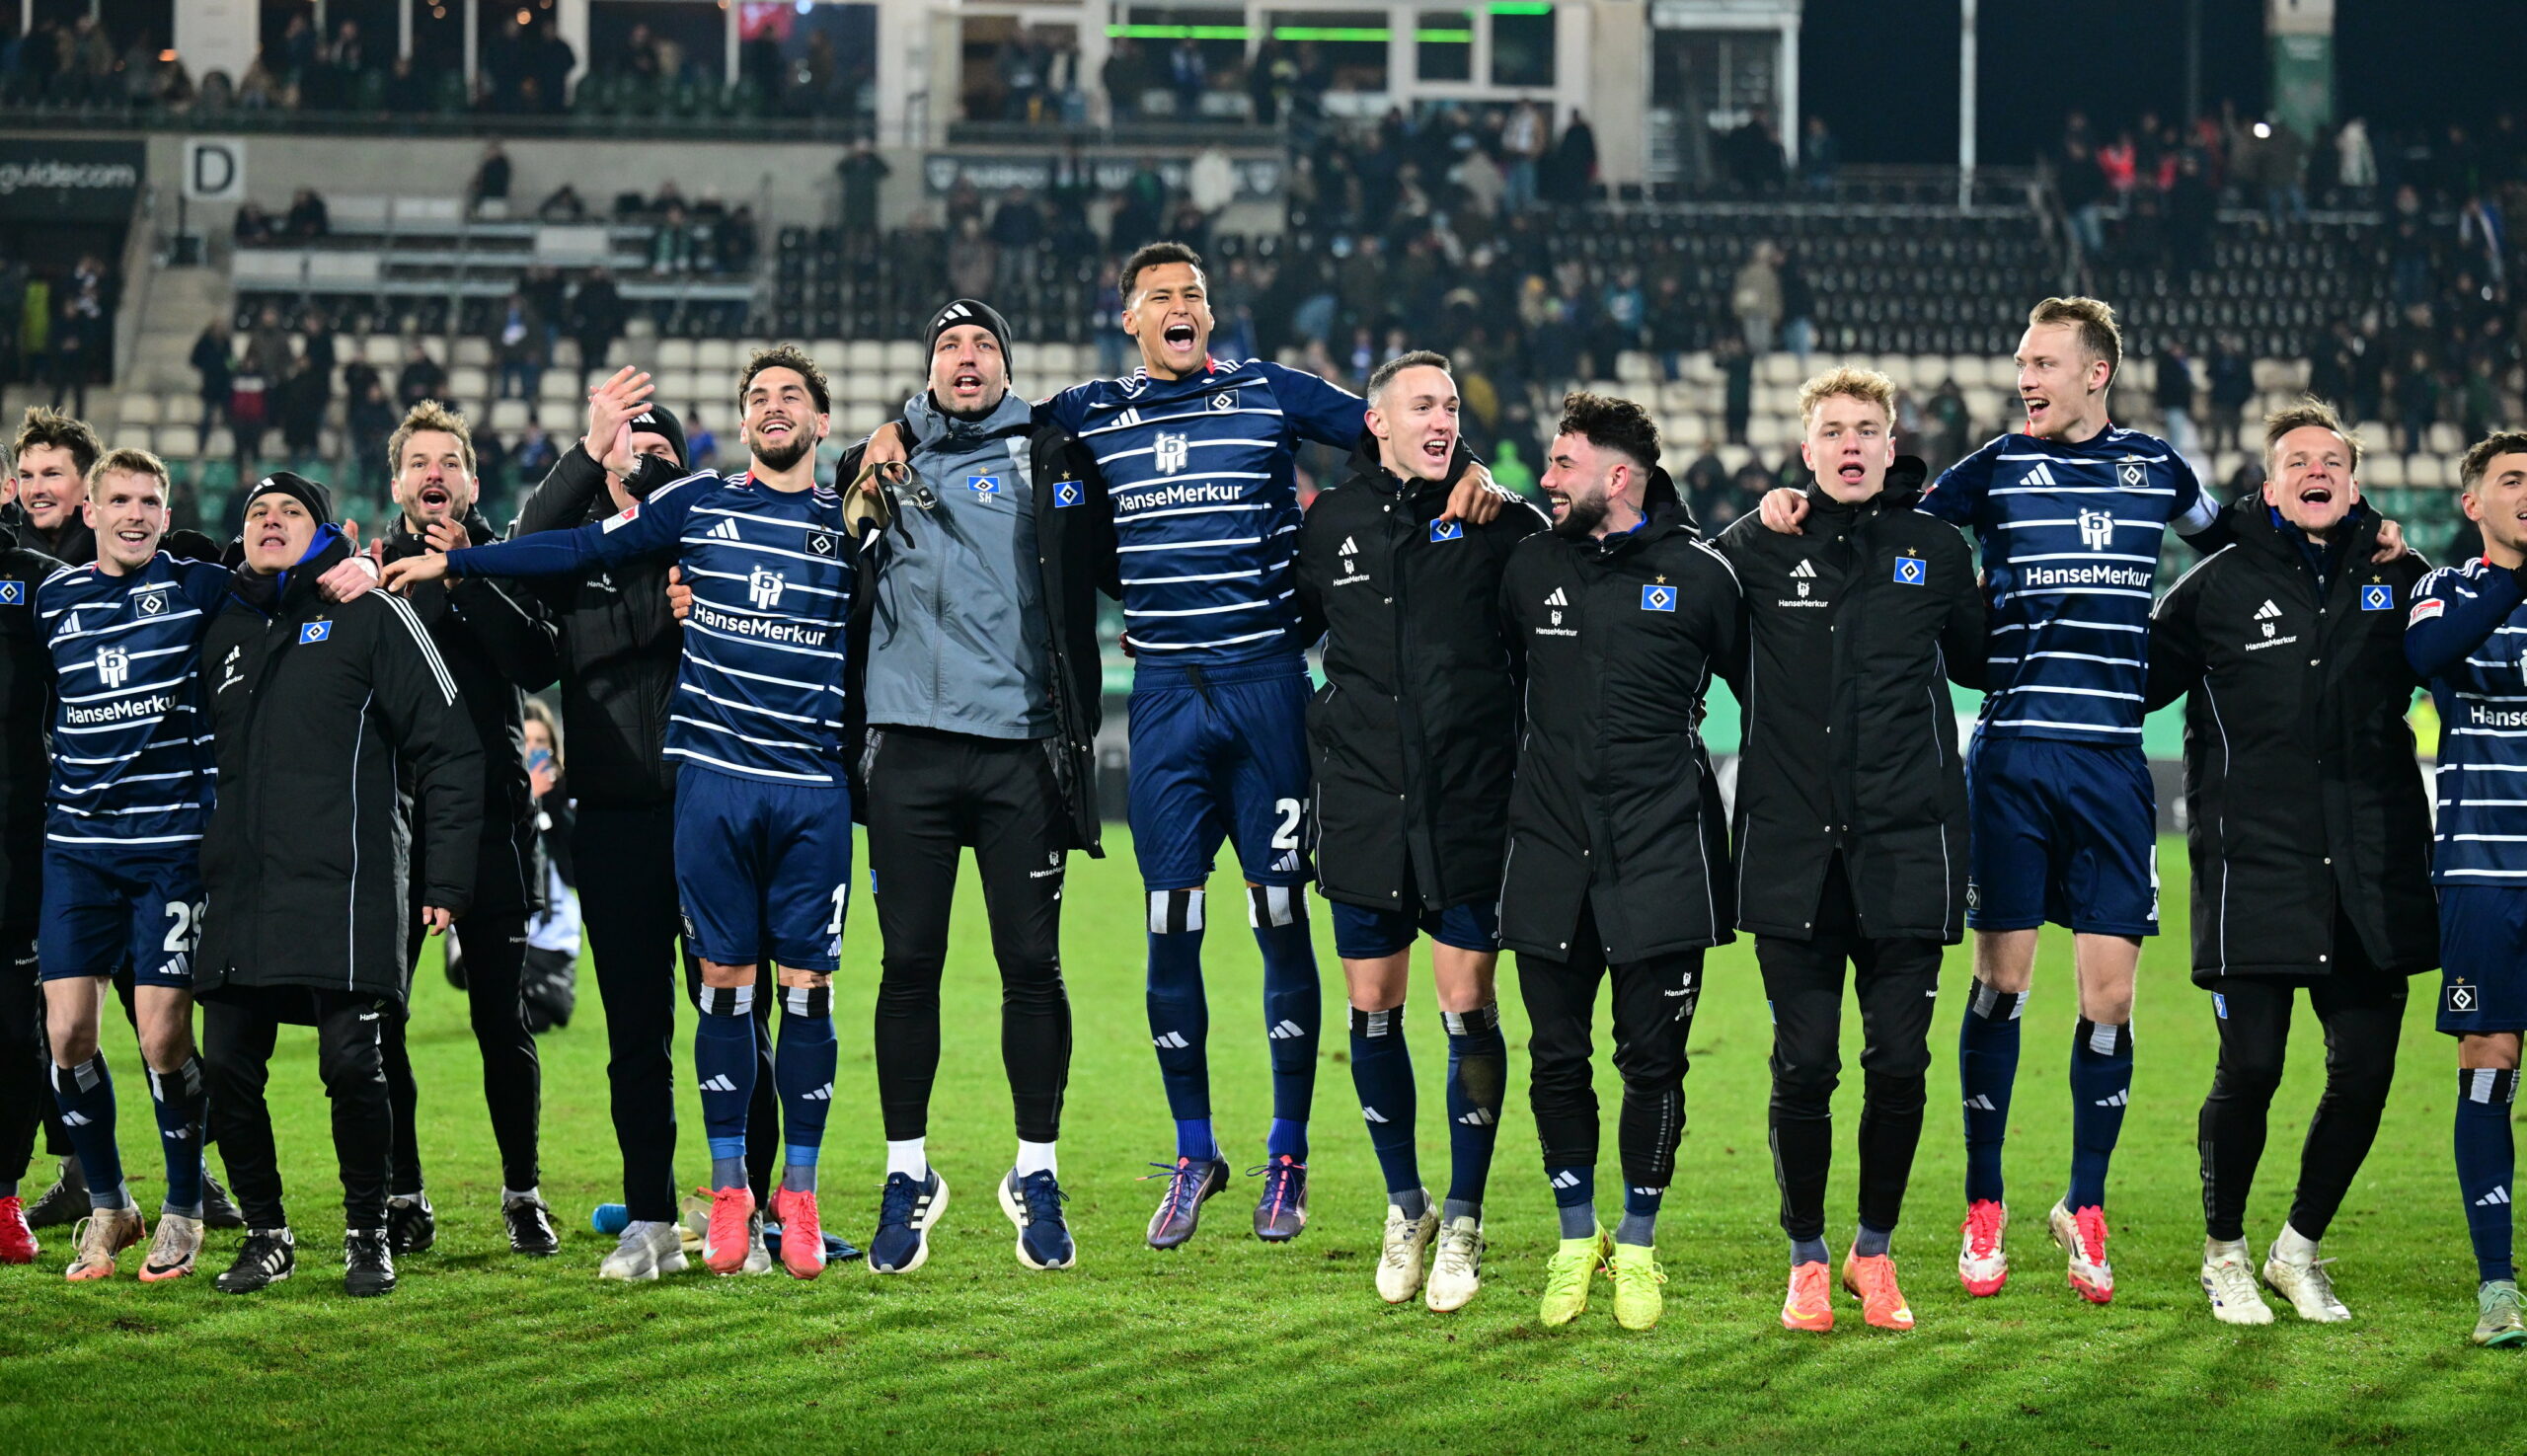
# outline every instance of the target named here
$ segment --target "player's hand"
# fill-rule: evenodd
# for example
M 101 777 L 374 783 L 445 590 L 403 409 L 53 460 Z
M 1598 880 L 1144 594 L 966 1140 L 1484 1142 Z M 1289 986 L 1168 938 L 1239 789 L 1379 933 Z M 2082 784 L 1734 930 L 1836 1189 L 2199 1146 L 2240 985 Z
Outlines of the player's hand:
M 452 913 L 444 908 L 424 905 L 421 911 L 421 919 L 427 933 L 431 935 L 438 935 L 447 931 L 452 923 Z
M 336 565 L 318 578 L 319 595 L 328 602 L 341 603 L 354 600 L 376 587 L 381 577 L 376 564 L 365 557 L 353 556 Z
M 461 522 L 450 519 L 431 521 L 424 527 L 423 540 L 428 550 L 434 553 L 442 553 L 471 546 L 470 534 Z
M 653 391 L 651 376 L 626 365 L 590 391 L 587 431 L 581 442 L 584 452 L 618 478 L 628 475 L 633 465 L 629 427 L 631 420 L 642 412 Z
M 861 475 L 858 483 L 865 494 L 877 497 L 881 488 L 875 466 L 905 462 L 908 457 L 908 442 L 901 424 L 881 425 L 865 442 Z
M 666 593 L 672 615 L 680 623 L 688 619 L 691 611 L 693 596 L 693 588 L 682 579 L 679 566 L 670 566 Z
M 1478 463 L 1470 466 L 1450 493 L 1446 506 L 1440 518 L 1444 520 L 1461 520 L 1481 526 L 1493 520 L 1512 498 L 1510 493 L 1496 484 L 1486 466 Z
M 433 551 L 386 564 L 382 583 L 386 589 L 407 594 L 416 583 L 444 579 L 449 574 L 449 559 L 445 554 Z
M 2371 560 L 2375 563 L 2381 564 L 2393 561 L 2410 554 L 2411 549 L 2406 540 L 2400 523 L 2392 519 L 2383 519 L 2378 534 L 2378 546 Z
M 1800 524 L 1807 510 L 1807 504 L 1802 492 L 1780 486 L 1767 492 L 1760 502 L 1760 519 L 1765 528 L 1784 534 L 1803 534 Z

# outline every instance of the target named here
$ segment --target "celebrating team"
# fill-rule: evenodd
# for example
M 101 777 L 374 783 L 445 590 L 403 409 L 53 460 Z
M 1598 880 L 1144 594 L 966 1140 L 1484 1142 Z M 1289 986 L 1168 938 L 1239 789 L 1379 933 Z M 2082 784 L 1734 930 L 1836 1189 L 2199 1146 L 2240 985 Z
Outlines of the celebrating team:
M 1683 1132 L 1688 1041 L 1709 949 L 1750 932 L 1774 1025 L 1770 1136 L 1791 1257 L 1783 1325 L 1817 1332 L 1836 1323 L 1824 1202 L 1846 963 L 1864 1029 L 1858 1220 L 1838 1276 L 1871 1327 L 1912 1328 L 1890 1249 L 1923 1120 L 1942 948 L 1976 932 L 1957 1050 L 1967 1155 L 1959 1281 L 1987 1297 L 2009 1278 L 2003 1151 L 2038 926 L 2074 932 L 2071 1168 L 2045 1221 L 2081 1298 L 2112 1299 L 2105 1184 L 2131 1090 L 2136 962 L 2158 920 L 2155 797 L 2139 740 L 2144 711 L 2184 698 L 2196 981 L 2211 992 L 2221 1057 L 2201 1117 L 2205 1295 L 2223 1322 L 2268 1323 L 2242 1221 L 2299 987 L 2327 1029 L 2327 1085 L 2262 1280 L 2307 1320 L 2347 1320 L 2319 1250 L 2381 1119 L 2409 975 L 2447 962 L 2438 1025 L 2461 1040 L 2456 1159 L 2479 1262 L 2477 1344 L 2527 1343 L 2509 1251 L 2509 1117 L 2527 1016 L 2527 805 L 2504 780 L 2526 760 L 2527 434 L 2492 435 L 2463 467 L 2484 559 L 2432 573 L 2358 497 L 2358 440 L 2315 401 L 2269 420 L 2263 493 L 2221 510 L 2168 444 L 2107 421 L 2121 338 L 2104 303 L 2037 304 L 2016 357 L 2027 421 L 1932 481 L 1895 446 L 1891 385 L 1860 368 L 1818 374 L 1799 399 L 1811 482 L 1706 541 L 1660 464 L 1656 425 L 1628 400 L 1570 395 L 1542 477 L 1550 516 L 1497 491 L 1464 447 L 1447 359 L 1409 352 L 1378 367 L 1363 399 L 1277 364 L 1214 360 L 1201 260 L 1154 243 L 1122 268 L 1138 371 L 1023 403 L 1006 323 L 975 299 L 933 318 L 928 387 L 820 485 L 827 383 L 796 347 L 760 352 L 739 379 L 748 470 L 688 472 L 678 423 L 629 368 L 592 391 L 587 430 L 501 540 L 479 515 L 465 421 L 424 405 L 393 441 L 397 525 L 361 559 L 319 485 L 281 474 L 255 484 L 228 568 L 169 553 L 165 467 L 44 415 L 18 441 L 17 550 L 0 556 L 11 699 L 12 775 L 46 774 L 43 844 L 9 842 L 5 908 L 45 994 L 0 999 L 14 1068 L 0 1086 L 0 1261 L 37 1257 L 18 1191 L 45 1084 L 92 1204 L 69 1277 L 105 1278 L 145 1231 L 115 1162 L 99 988 L 124 970 L 169 1161 L 169 1197 L 140 1277 L 181 1278 L 201 1245 L 204 1132 L 222 1142 L 250 1232 L 219 1288 L 249 1293 L 294 1270 L 262 1089 L 278 1023 L 317 1025 L 345 1192 L 347 1288 L 380 1294 L 431 1236 L 401 1028 L 422 933 L 460 933 L 514 1250 L 558 1249 L 536 1183 L 538 1070 L 516 1007 L 535 810 L 517 750 L 520 695 L 559 681 L 581 804 L 574 837 L 608 1036 L 628 1220 L 599 1273 L 640 1280 L 685 1267 L 672 1188 L 673 944 L 681 929 L 712 1172 L 704 1263 L 717 1273 L 824 1266 L 816 1170 L 838 1054 L 831 1019 L 856 816 L 865 823 L 883 953 L 874 1029 L 887 1172 L 869 1262 L 887 1274 L 919 1269 L 951 1191 L 926 1147 L 951 902 L 961 849 L 973 848 L 998 961 L 1017 1150 L 996 1188 L 1027 1267 L 1073 1264 L 1056 1150 L 1072 1035 L 1058 931 L 1067 853 L 1099 849 L 1097 591 L 1119 598 L 1134 668 L 1127 804 L 1147 905 L 1148 1020 L 1177 1139 L 1147 1242 L 1182 1246 L 1231 1176 L 1208 1097 L 1203 890 L 1223 840 L 1238 856 L 1260 951 L 1273 1100 L 1253 1229 L 1274 1243 L 1303 1230 L 1321 1002 L 1304 886 L 1326 897 L 1348 1004 L 1349 1066 L 1388 1193 L 1376 1291 L 1456 1311 L 1481 1288 L 1485 1193 L 1508 1078 L 1495 966 L 1515 950 L 1544 1167 L 1561 1225 L 1541 1303 L 1547 1326 L 1578 1319 L 1602 1270 L 1624 1328 L 1660 1318 L 1655 1226 Z M 1417 1081 L 1403 1034 L 1412 944 L 1426 934 L 1447 1048 L 1448 1184 L 1435 1198 L 1419 1172 Z M 1599 1221 L 1592 1020 L 1611 981 L 1622 1215 Z M 1744 706 L 1745 742 L 1727 806 L 1698 729 L 1714 676 Z M 2435 831 L 2404 709 L 2426 685 L 2446 723 Z M 1302 439 L 1353 451 L 1347 472 L 1301 511 L 1294 455 Z M 94 564 L 35 555 L 70 534 L 34 508 L 85 493 Z M 2205 558 L 2153 607 L 2161 539 L 2171 527 Z M 1949 684 L 1987 694 L 1961 752 Z

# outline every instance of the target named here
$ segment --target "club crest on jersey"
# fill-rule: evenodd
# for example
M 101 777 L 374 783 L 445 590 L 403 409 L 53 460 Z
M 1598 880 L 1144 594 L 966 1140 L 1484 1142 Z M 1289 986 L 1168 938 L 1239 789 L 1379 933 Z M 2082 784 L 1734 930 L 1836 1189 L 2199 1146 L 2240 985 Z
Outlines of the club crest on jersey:
M 979 496 L 997 496 L 1001 494 L 1001 478 L 995 474 L 973 474 L 968 476 L 966 483 L 969 491 Z
M 2480 1001 L 2476 987 L 2461 980 L 2448 982 L 2443 989 L 2444 1009 L 2447 1014 L 2464 1015 L 2476 1010 Z
M 2144 482 L 2144 468 L 2139 462 L 2126 462 L 2120 465 L 2118 474 L 2122 485 L 2127 488 L 2139 488 Z
M 161 615 L 167 610 L 170 587 L 161 582 L 133 595 L 133 604 L 136 612 L 143 616 Z
M 110 647 L 100 651 L 94 664 L 103 685 L 109 689 L 118 688 L 127 680 L 130 669 L 130 659 L 126 651 L 118 647 Z
M 1641 610 L 1673 613 L 1676 605 L 1676 591 L 1674 587 L 1662 584 L 1646 584 L 1642 587 Z
M 0 581 L 0 605 L 20 605 L 24 603 L 25 595 L 25 584 L 20 580 Z
M 1215 412 L 1234 412 L 1237 404 L 1237 397 L 1233 391 L 1224 391 L 1212 397 L 1210 407 Z
M 778 605 L 786 583 L 784 575 L 762 567 L 755 567 L 748 576 L 747 585 L 750 603 L 758 610 L 770 610 Z
M 1926 584 L 1927 575 L 1926 561 L 1917 557 L 1903 556 L 1896 559 L 1893 569 L 1893 581 L 1899 584 L 1920 585 Z
M 1075 506 L 1080 503 L 1084 498 L 1084 492 L 1081 483 L 1077 481 L 1062 481 L 1055 484 L 1053 490 L 1053 503 L 1056 508 Z
M 1465 534 L 1462 522 L 1451 520 L 1433 520 L 1429 527 L 1428 540 L 1433 543 L 1461 540 Z
M 2360 607 L 2361 611 L 2388 611 L 2394 608 L 2394 595 L 2392 586 L 2382 583 L 2368 583 L 2361 587 Z
M 806 544 L 810 553 L 817 556 L 830 558 L 838 555 L 839 541 L 835 536 L 824 532 L 812 532 L 808 535 Z
M 1156 434 L 1153 446 L 1153 465 L 1159 475 L 1172 475 L 1182 472 L 1187 461 L 1189 452 L 1188 436 L 1182 432 L 1161 431 Z
M 329 641 L 331 628 L 333 624 L 329 621 L 316 621 L 303 624 L 298 640 L 301 646 Z
M 2110 512 L 2100 510 L 2095 511 L 2084 509 L 2078 513 L 2077 522 L 2084 545 L 2093 551 L 2104 551 L 2111 545 L 2116 523 Z

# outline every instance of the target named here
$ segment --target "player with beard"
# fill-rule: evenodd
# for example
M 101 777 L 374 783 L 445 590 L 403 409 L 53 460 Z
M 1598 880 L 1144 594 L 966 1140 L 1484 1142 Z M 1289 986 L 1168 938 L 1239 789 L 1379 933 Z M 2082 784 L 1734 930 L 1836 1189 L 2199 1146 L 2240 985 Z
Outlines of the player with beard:
M 634 482 L 635 502 L 599 523 L 397 561 L 387 569 L 390 586 L 474 575 L 563 576 L 636 561 L 672 561 L 696 590 L 664 752 L 678 760 L 675 860 L 688 936 L 703 961 L 703 995 L 694 1052 L 714 1168 L 705 1263 L 717 1274 L 767 1266 L 762 1219 L 744 1168 L 748 1111 L 757 1074 L 753 1007 L 760 961 L 772 960 L 782 1005 L 774 1074 L 784 1112 L 785 1169 L 770 1203 L 783 1232 L 781 1262 L 796 1278 L 815 1278 L 825 1262 L 815 1179 L 837 1057 L 829 1005 L 848 900 L 852 813 L 846 756 L 845 630 L 858 575 L 839 495 L 816 484 L 814 450 L 829 428 L 830 391 L 806 353 L 786 344 L 758 352 L 741 373 L 737 393 L 751 464 L 734 479 L 704 471 L 656 485 L 673 467 L 633 453 L 627 417 L 599 463 Z

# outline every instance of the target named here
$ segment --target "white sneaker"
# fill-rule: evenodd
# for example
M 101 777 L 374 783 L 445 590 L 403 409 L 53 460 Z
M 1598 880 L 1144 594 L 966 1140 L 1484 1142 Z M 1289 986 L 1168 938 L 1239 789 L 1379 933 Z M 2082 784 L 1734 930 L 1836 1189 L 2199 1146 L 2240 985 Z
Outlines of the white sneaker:
M 2307 1239 L 2286 1223 L 2269 1248 L 2262 1271 L 2263 1279 L 2273 1290 L 2287 1298 L 2301 1318 L 2312 1322 L 2335 1323 L 2351 1320 L 2351 1312 L 2339 1301 L 2324 1265 L 2333 1262 L 2319 1257 L 2319 1242 Z
M 1408 1218 L 1397 1204 L 1390 1203 L 1383 1233 L 1380 1259 L 1376 1273 L 1376 1285 L 1381 1298 L 1390 1304 L 1408 1302 L 1420 1289 L 1423 1278 L 1423 1257 L 1438 1225 L 1436 1210 L 1426 1205 L 1418 1219 Z
M 2206 1240 L 2199 1279 L 2218 1321 L 2234 1325 L 2263 1326 L 2272 1323 L 2272 1313 L 2262 1299 L 2252 1276 L 2251 1255 L 2244 1240 L 2229 1242 Z
M 1463 1308 L 1479 1290 L 1481 1263 L 1485 1245 L 1478 1219 L 1467 1215 L 1447 1222 L 1440 1230 L 1424 1291 L 1426 1307 L 1432 1312 L 1447 1313 Z
M 628 1281 L 655 1280 L 662 1274 L 682 1271 L 689 1265 L 677 1225 L 655 1221 L 631 1221 L 624 1228 L 616 1249 L 603 1258 L 598 1272 L 599 1278 Z

